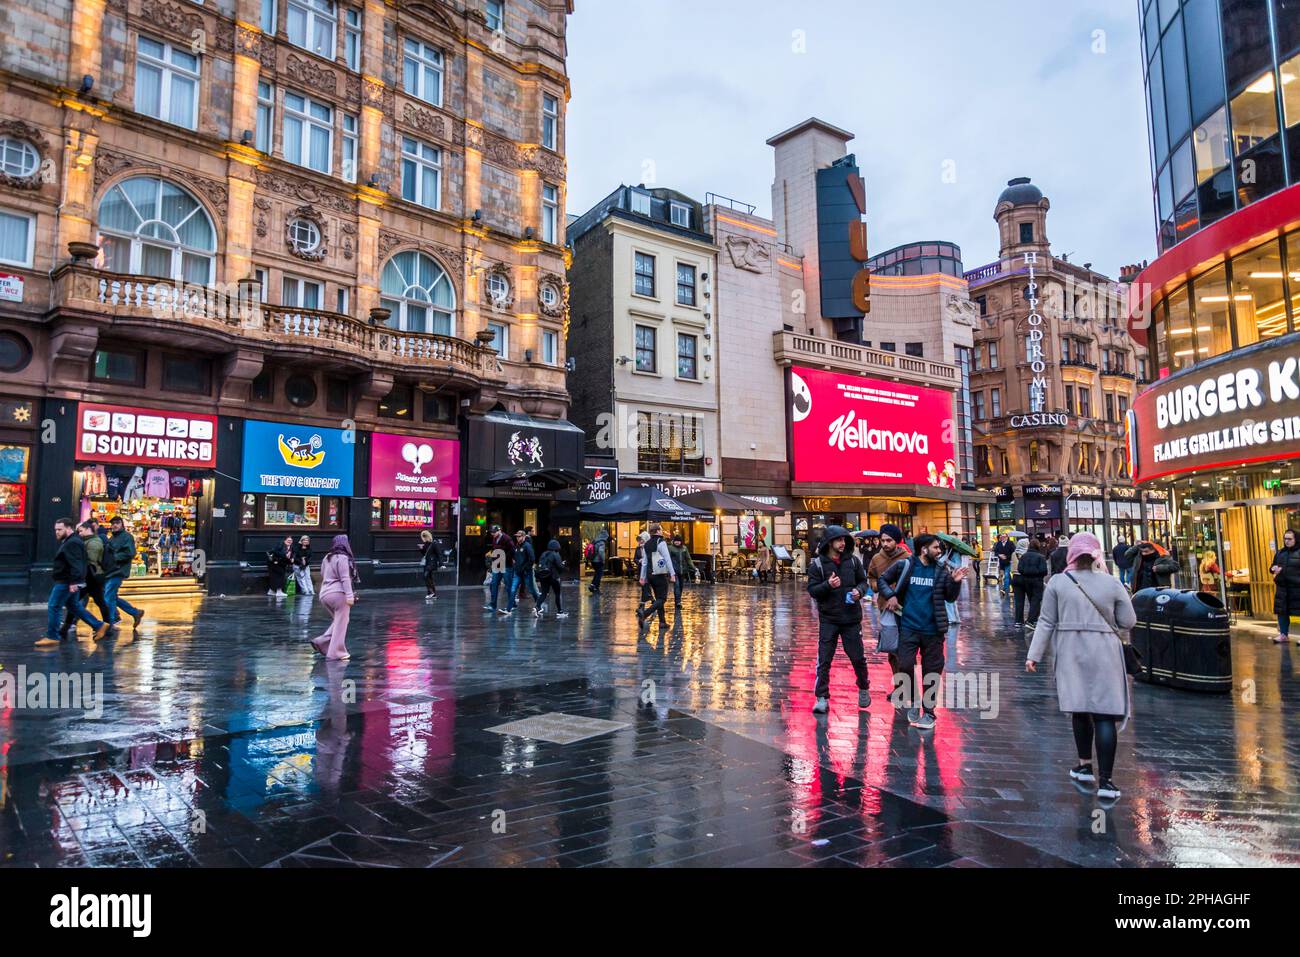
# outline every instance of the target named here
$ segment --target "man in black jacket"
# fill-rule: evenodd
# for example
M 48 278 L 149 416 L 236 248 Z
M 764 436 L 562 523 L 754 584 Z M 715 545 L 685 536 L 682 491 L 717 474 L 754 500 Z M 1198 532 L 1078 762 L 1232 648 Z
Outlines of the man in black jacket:
M 1031 546 L 1020 558 L 1017 571 L 1013 578 L 1015 593 L 1014 604 L 1016 626 L 1023 628 L 1026 623 L 1026 606 L 1028 602 L 1028 624 L 1031 629 L 1036 627 L 1048 572 L 1048 562 L 1043 553 L 1046 546 L 1045 540 L 1041 545 Z
M 54 534 L 61 544 L 52 562 L 53 585 L 47 604 L 47 630 L 45 636 L 36 642 L 36 647 L 54 647 L 59 645 L 64 634 L 60 632 L 61 617 L 66 611 L 91 626 L 96 641 L 101 640 L 110 630 L 110 625 L 97 619 L 77 600 L 77 593 L 86 587 L 87 563 L 84 543 L 76 533 L 73 519 L 63 518 L 55 521 Z
M 945 603 L 957 601 L 969 569 L 964 567 L 952 572 L 942 559 L 943 543 L 934 535 L 922 534 L 914 540 L 915 559 L 911 562 L 897 564 L 884 571 L 879 580 L 879 589 L 887 610 L 899 616 L 899 645 L 896 657 L 894 680 L 896 710 L 906 710 L 909 723 L 922 730 L 934 729 L 935 721 L 935 699 L 945 662 L 945 643 L 949 622 Z M 918 653 L 922 662 L 921 694 L 913 694 L 913 674 Z
M 1133 594 L 1148 588 L 1171 588 L 1173 577 L 1179 570 L 1177 561 L 1167 554 L 1161 555 L 1151 541 L 1141 541 L 1126 553 L 1132 567 L 1131 590 Z
M 122 516 L 115 516 L 110 522 L 110 533 L 106 547 L 106 555 L 112 556 L 105 568 L 104 594 L 110 616 L 110 623 L 115 625 L 120 622 L 120 611 L 124 611 L 133 618 L 134 627 L 138 628 L 144 617 L 144 612 L 119 596 L 119 590 L 125 578 L 130 576 L 132 566 L 137 554 L 137 545 L 131 533 L 126 530 Z
M 486 610 L 497 612 L 504 616 L 512 615 L 514 578 L 513 571 L 515 547 L 513 539 L 504 533 L 499 525 L 492 525 L 490 532 L 491 536 L 486 557 L 491 574 L 490 585 L 491 603 L 484 606 Z M 510 608 L 499 608 L 499 589 L 504 580 L 507 587 Z
M 524 529 L 515 533 L 514 572 L 510 587 L 510 596 L 506 611 L 513 611 L 520 593 L 527 589 L 534 599 L 535 613 L 542 603 L 542 597 L 535 579 L 536 554 L 531 538 Z
M 1011 587 L 1011 577 L 1012 561 L 1016 551 L 1015 544 L 1006 533 L 1001 533 L 993 549 L 999 563 L 999 588 L 1004 595 L 1008 593 Z
M 830 526 L 822 537 L 818 556 L 809 563 L 807 591 L 816 600 L 819 619 L 819 641 L 814 713 L 825 714 L 829 709 L 830 669 L 837 647 L 841 643 L 854 669 L 859 690 L 859 707 L 864 709 L 870 706 L 869 679 L 862 637 L 862 602 L 868 591 L 867 573 L 856 553 L 851 535 L 844 527 Z
M 1049 575 L 1064 574 L 1068 563 L 1069 537 L 1062 535 L 1058 538 L 1056 547 L 1051 552 L 1049 558 Z

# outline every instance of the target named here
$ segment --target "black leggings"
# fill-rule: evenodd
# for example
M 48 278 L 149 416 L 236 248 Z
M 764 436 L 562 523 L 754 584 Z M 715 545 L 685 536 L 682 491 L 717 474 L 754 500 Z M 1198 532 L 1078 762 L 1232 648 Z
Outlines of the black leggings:
M 436 585 L 435 580 L 436 572 L 435 568 L 426 566 L 423 573 L 424 581 L 426 588 L 426 594 L 436 596 Z
M 1093 742 L 1095 737 L 1099 776 L 1102 781 L 1110 780 L 1113 771 L 1117 748 L 1117 722 L 1122 721 L 1122 717 L 1107 715 L 1080 713 L 1073 713 L 1072 724 L 1080 761 L 1091 763 L 1093 752 Z
M 562 613 L 561 586 L 560 580 L 556 577 L 551 576 L 540 579 L 540 591 L 542 600 L 538 607 L 541 608 L 546 604 L 549 594 L 553 593 L 555 597 L 555 609 L 556 613 Z

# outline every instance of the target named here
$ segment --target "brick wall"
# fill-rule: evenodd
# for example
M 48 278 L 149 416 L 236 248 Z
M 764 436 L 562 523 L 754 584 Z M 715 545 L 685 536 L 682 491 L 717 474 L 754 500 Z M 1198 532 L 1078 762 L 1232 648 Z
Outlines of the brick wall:
M 567 378 L 571 401 L 570 420 L 588 433 L 588 453 L 593 452 L 592 444 L 598 433 L 597 419 L 599 414 L 613 410 L 612 375 L 614 350 L 613 321 L 613 278 L 612 271 L 613 239 L 606 229 L 598 227 L 587 232 L 577 241 L 568 275 L 570 286 L 570 324 L 567 349 L 577 368 Z

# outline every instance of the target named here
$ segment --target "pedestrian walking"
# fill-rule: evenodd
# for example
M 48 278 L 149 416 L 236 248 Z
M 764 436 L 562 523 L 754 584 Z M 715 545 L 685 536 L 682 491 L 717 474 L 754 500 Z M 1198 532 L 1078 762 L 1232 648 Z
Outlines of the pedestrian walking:
M 1174 575 L 1178 572 L 1178 563 L 1161 548 L 1151 541 L 1143 540 L 1128 550 L 1127 556 L 1131 564 L 1132 571 L 1130 590 L 1132 594 L 1148 588 L 1166 588 L 1171 586 Z
M 85 609 L 77 598 L 77 594 L 86 587 L 86 555 L 85 546 L 71 518 L 60 518 L 54 524 L 54 534 L 60 545 L 52 561 L 51 572 L 53 584 L 47 603 L 47 626 L 45 635 L 35 642 L 36 647 L 55 647 L 70 636 L 71 632 L 61 632 L 61 617 L 69 611 L 73 617 L 86 623 L 92 628 L 94 640 L 99 641 L 108 634 L 111 625 L 97 619 Z
M 1061 535 L 1054 543 L 1055 547 L 1051 549 L 1049 557 L 1049 575 L 1058 575 L 1064 572 L 1068 564 L 1069 547 L 1070 539 L 1065 535 Z
M 649 531 L 642 531 L 638 536 L 638 544 L 634 554 L 634 567 L 639 571 L 644 564 L 645 556 L 645 547 L 650 538 Z M 640 582 L 641 590 L 637 608 L 652 601 L 652 592 L 650 584 L 642 577 Z
M 506 617 L 513 613 L 513 570 L 515 546 L 513 538 L 503 532 L 499 525 L 491 526 L 487 560 L 489 571 L 490 604 L 484 605 L 485 609 L 498 613 Z M 505 582 L 508 594 L 508 608 L 500 608 L 499 603 L 500 586 Z
M 1012 560 L 1016 553 L 1016 547 L 1006 532 L 999 534 L 997 542 L 994 546 L 994 551 L 999 564 L 999 579 L 1000 583 L 999 590 L 1004 596 L 1009 595 L 1012 583 Z
M 77 593 L 77 600 L 85 608 L 92 599 L 104 621 L 112 625 L 114 617 L 107 605 L 104 591 L 105 577 L 104 571 L 105 553 L 104 541 L 97 533 L 96 523 L 92 520 L 85 520 L 77 526 L 77 533 L 86 549 L 86 587 Z M 69 612 L 65 617 L 64 631 L 74 627 L 74 616 Z
M 108 622 L 115 625 L 120 622 L 120 613 L 124 611 L 133 618 L 133 627 L 138 628 L 144 617 L 144 612 L 119 595 L 119 590 L 125 578 L 129 575 L 138 551 L 134 537 L 126 528 L 123 518 L 116 515 L 110 522 L 110 533 L 105 554 L 105 573 L 104 594 L 109 614 Z
M 1126 587 L 1130 585 L 1132 574 L 1132 563 L 1129 559 L 1128 554 L 1132 544 L 1127 538 L 1121 536 L 1112 551 L 1112 558 L 1114 566 L 1119 573 L 1120 582 Z
M 859 691 L 858 704 L 861 709 L 870 707 L 869 678 L 862 636 L 863 602 L 868 592 L 868 574 L 855 550 L 851 533 L 841 526 L 829 526 L 822 537 L 817 555 L 808 565 L 807 592 L 816 602 L 818 617 L 818 654 L 813 713 L 826 714 L 829 710 L 830 671 L 837 649 L 841 644 L 854 670 Z
M 936 725 L 935 699 L 945 663 L 945 642 L 949 625 L 946 604 L 957 600 L 970 569 L 962 568 L 952 572 L 940 559 L 943 545 L 935 535 L 923 534 L 914 539 L 915 560 L 891 566 L 879 579 L 886 610 L 899 614 L 899 644 L 894 667 L 895 709 L 906 710 L 909 723 L 921 730 L 930 730 Z M 916 687 L 914 672 L 918 653 L 922 663 L 922 682 Z
M 640 582 L 643 588 L 649 587 L 653 599 L 647 608 L 637 607 L 638 622 L 643 625 L 657 613 L 660 626 L 667 627 L 665 608 L 670 584 L 675 584 L 679 578 L 674 570 L 670 551 L 661 534 L 661 526 L 657 523 L 652 523 L 647 531 L 648 537 L 642 548 L 642 559 L 640 567 Z
M 426 591 L 425 601 L 431 602 L 437 599 L 437 593 L 435 579 L 437 571 L 441 568 L 445 560 L 445 556 L 441 547 L 428 529 L 420 531 L 420 567 Z
M 293 543 L 292 537 L 287 537 L 273 549 L 267 552 L 268 596 L 281 597 L 287 596 L 285 590 L 287 579 L 292 567 Z
M 1072 537 L 1066 570 L 1048 583 L 1038 624 L 1026 659 L 1026 671 L 1036 672 L 1050 646 L 1054 657 L 1053 668 L 1060 710 L 1071 715 L 1078 760 L 1069 777 L 1085 785 L 1098 781 L 1097 797 L 1107 801 L 1117 800 L 1121 793 L 1112 780 L 1118 737 L 1132 711 L 1122 634 L 1137 624 L 1129 593 L 1105 568 L 1101 543 L 1090 533 L 1082 532 Z M 1096 753 L 1096 774 L 1093 763 L 1094 746 Z
M 507 610 L 512 612 L 515 607 L 520 593 L 527 590 L 534 600 L 534 613 L 543 601 L 535 577 L 536 553 L 531 539 L 524 530 L 518 530 L 515 535 L 514 571 Z
M 309 536 L 303 535 L 295 545 L 293 551 L 293 574 L 296 590 L 299 595 L 313 596 L 315 592 L 311 572 L 311 544 Z
M 561 554 L 561 546 L 558 540 L 550 540 L 546 550 L 536 564 L 535 572 L 541 591 L 541 599 L 534 611 L 535 617 L 540 618 L 544 616 L 549 595 L 554 594 L 555 618 L 562 619 L 569 617 L 563 612 L 561 593 L 563 577 L 567 569 Z
M 1300 545 L 1297 541 L 1297 532 L 1289 529 L 1283 534 L 1283 547 L 1275 554 L 1270 569 L 1275 585 L 1274 610 L 1277 616 L 1278 634 L 1271 639 L 1276 643 L 1286 643 L 1290 637 L 1291 617 L 1300 615 Z
M 589 591 L 595 594 L 600 594 L 600 585 L 603 578 L 606 564 L 608 559 L 609 533 L 607 528 L 603 527 L 597 533 L 594 541 L 592 542 L 590 560 L 593 571 L 593 577 L 591 582 L 588 586 Z
M 346 636 L 350 619 L 350 612 L 356 600 L 354 585 L 357 579 L 355 561 L 348 536 L 342 534 L 334 536 L 331 546 L 321 565 L 321 589 L 319 598 L 331 615 L 331 623 L 322 634 L 311 642 L 314 649 L 328 660 L 345 660 L 351 657 L 346 646 Z
M 1030 629 L 1035 627 L 1039 618 L 1041 604 L 1049 569 L 1048 559 L 1044 554 L 1045 542 L 1038 547 L 1030 548 L 1020 557 L 1013 580 L 1014 594 L 1014 619 L 1017 628 L 1024 628 L 1027 622 Z
M 698 580 L 698 572 L 689 551 L 684 544 L 684 540 L 681 534 L 675 534 L 668 548 L 671 557 L 675 578 L 673 582 L 673 589 L 675 608 L 680 610 L 683 583 L 688 577 L 692 581 Z
M 877 549 L 873 553 L 870 561 L 866 566 L 870 592 L 878 593 L 879 576 L 888 568 L 897 562 L 909 557 L 911 553 L 904 541 L 904 533 L 899 526 L 892 524 L 885 524 L 881 526 Z M 883 610 L 884 600 L 879 598 L 878 604 Z

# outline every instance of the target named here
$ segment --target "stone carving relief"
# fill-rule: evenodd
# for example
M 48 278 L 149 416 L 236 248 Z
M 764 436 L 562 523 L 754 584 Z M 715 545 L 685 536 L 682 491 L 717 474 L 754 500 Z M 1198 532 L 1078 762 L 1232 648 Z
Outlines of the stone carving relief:
M 290 53 L 286 60 L 285 73 L 292 79 L 311 89 L 336 94 L 338 78 L 335 72 L 314 62 Z
M 306 261 L 317 262 L 324 260 L 328 253 L 328 239 L 326 222 L 317 209 L 310 205 L 303 205 L 289 212 L 285 219 L 285 242 L 291 254 Z M 314 249 L 304 250 L 293 241 L 292 224 L 299 219 L 308 221 L 315 225 L 320 238 Z
M 264 170 L 259 170 L 257 176 L 257 184 L 260 189 L 304 203 L 325 209 L 340 212 L 355 212 L 354 202 L 346 196 L 334 192 L 321 189 L 312 183 Z
M 201 15 L 191 10 L 184 9 L 179 4 L 166 2 L 166 0 L 145 0 L 141 5 L 141 19 L 155 28 L 162 28 L 191 40 L 195 32 L 205 30 L 205 22 Z
M 978 306 L 967 298 L 953 294 L 948 294 L 944 300 L 945 317 L 950 321 L 959 325 L 974 327 L 978 324 L 979 316 Z
M 482 302 L 488 305 L 493 312 L 508 312 L 513 309 L 515 303 L 516 289 L 509 267 L 502 263 L 496 263 L 486 269 L 482 274 L 480 296 Z M 489 279 L 494 276 L 500 276 L 505 280 L 507 291 L 504 296 L 496 297 L 490 292 Z
M 534 170 L 550 178 L 557 179 L 564 178 L 566 173 L 566 165 L 563 158 L 541 147 L 526 147 L 521 150 L 521 157 L 523 166 L 528 169 Z
M 442 117 L 429 111 L 418 108 L 414 104 L 406 103 L 402 113 L 402 121 L 408 125 L 421 132 L 440 138 L 445 138 L 446 123 Z
M 348 74 L 345 78 L 344 98 L 355 105 L 360 105 L 362 98 L 362 83 L 361 78 L 352 74 Z
M 771 257 L 770 251 L 766 245 L 758 240 L 745 237 L 730 236 L 726 237 L 726 247 L 734 266 L 739 269 L 755 273 L 765 273 L 769 268 Z
M 260 197 L 255 199 L 253 204 L 256 211 L 254 223 L 257 236 L 264 239 L 268 234 L 269 230 L 268 223 L 268 216 L 272 208 L 270 201 Z
M 21 189 L 37 190 L 47 178 L 45 172 L 51 161 L 48 144 L 43 134 L 39 129 L 20 120 L 14 119 L 0 122 L 0 137 L 10 137 L 32 144 L 38 155 L 37 167 L 30 176 L 18 177 L 0 170 L 0 185 Z
M 343 223 L 340 227 L 339 231 L 342 238 L 341 243 L 341 249 L 344 260 L 350 260 L 354 259 L 356 240 L 358 232 L 356 227 L 349 223 Z
M 538 307 L 542 314 L 552 318 L 562 318 L 565 314 L 565 304 L 568 293 L 567 285 L 564 278 L 554 273 L 547 273 L 542 276 L 539 283 Z M 548 305 L 542 297 L 541 288 L 549 285 L 554 288 L 558 294 L 557 302 Z

